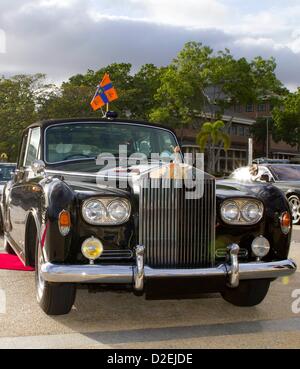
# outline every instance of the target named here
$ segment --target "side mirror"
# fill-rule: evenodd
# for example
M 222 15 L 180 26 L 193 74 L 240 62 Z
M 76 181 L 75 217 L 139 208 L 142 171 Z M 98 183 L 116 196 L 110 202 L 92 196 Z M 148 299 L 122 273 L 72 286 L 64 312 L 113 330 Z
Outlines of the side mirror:
M 259 179 L 260 179 L 260 181 L 269 183 L 272 182 L 272 181 L 269 175 L 267 174 L 262 174 Z
M 32 162 L 31 167 L 32 170 L 35 175 L 42 174 L 45 170 L 45 163 L 41 160 L 36 160 Z

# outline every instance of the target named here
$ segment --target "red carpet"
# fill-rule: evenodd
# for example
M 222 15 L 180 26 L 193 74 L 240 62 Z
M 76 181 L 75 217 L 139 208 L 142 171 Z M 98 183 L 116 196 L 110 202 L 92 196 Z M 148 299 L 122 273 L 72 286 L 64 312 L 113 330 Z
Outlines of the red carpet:
M 17 256 L 13 255 L 4 254 L 0 254 L 0 269 L 3 270 L 23 271 L 31 271 L 35 270 L 29 267 L 24 267 L 24 266 Z

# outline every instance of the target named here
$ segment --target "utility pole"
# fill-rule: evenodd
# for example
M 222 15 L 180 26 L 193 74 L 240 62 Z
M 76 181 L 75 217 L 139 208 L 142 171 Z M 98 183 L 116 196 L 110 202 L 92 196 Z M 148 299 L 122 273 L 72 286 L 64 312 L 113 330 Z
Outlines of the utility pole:
M 253 139 L 251 138 L 249 138 L 248 143 L 248 165 L 251 166 L 253 162 Z
M 269 138 L 269 134 L 270 128 L 269 130 L 270 119 L 272 119 L 272 117 L 270 116 L 262 116 L 261 118 L 266 120 L 266 156 L 267 160 L 269 157 L 270 145 Z
M 268 160 L 269 156 L 269 117 L 267 117 L 267 121 L 266 122 L 267 126 L 267 130 L 266 145 L 266 157 Z

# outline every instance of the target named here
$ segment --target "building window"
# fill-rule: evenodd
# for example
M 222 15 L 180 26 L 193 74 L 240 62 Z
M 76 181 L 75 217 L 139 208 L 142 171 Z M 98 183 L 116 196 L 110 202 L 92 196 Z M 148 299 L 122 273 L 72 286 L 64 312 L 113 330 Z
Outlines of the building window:
M 243 136 L 241 137 L 245 136 L 245 128 L 243 126 L 239 126 L 239 136 Z
M 238 134 L 238 129 L 236 128 L 239 128 L 235 125 L 232 125 L 231 129 L 231 133 L 233 136 L 237 136 Z
M 246 107 L 246 112 L 254 112 L 254 104 L 247 104 Z
M 266 110 L 266 104 L 262 103 L 263 104 L 258 104 L 257 109 L 258 112 L 265 112 Z
M 242 166 L 246 166 L 247 164 L 247 151 L 245 150 L 239 150 L 231 149 L 227 151 L 221 150 L 220 155 L 217 162 L 216 161 L 215 172 L 217 173 L 224 174 L 228 174 L 232 172 L 234 170 Z M 218 151 L 219 150 L 216 150 L 216 155 Z
M 234 112 L 237 113 L 243 113 L 243 106 L 241 105 L 235 105 L 234 108 Z
M 250 128 L 249 127 L 245 127 L 245 135 L 246 137 L 250 137 Z

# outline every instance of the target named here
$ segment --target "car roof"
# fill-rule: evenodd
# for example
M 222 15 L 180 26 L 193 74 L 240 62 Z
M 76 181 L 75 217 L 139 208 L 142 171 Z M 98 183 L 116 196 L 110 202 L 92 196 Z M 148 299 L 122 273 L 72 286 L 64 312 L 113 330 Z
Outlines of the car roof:
M 290 164 L 278 163 L 275 163 L 271 164 L 258 164 L 261 166 L 271 167 L 275 166 L 284 167 L 300 167 L 300 164 L 296 164 L 288 163 Z
M 47 128 L 48 126 L 55 125 L 70 123 L 91 123 L 95 122 L 104 123 L 128 123 L 141 125 L 155 128 L 159 128 L 168 130 L 175 134 L 175 130 L 169 127 L 159 124 L 142 121 L 123 119 L 116 119 L 96 118 L 70 118 L 66 119 L 56 119 L 39 121 L 35 123 L 32 124 L 25 129 L 25 131 L 29 129 L 30 128 L 38 127 Z

